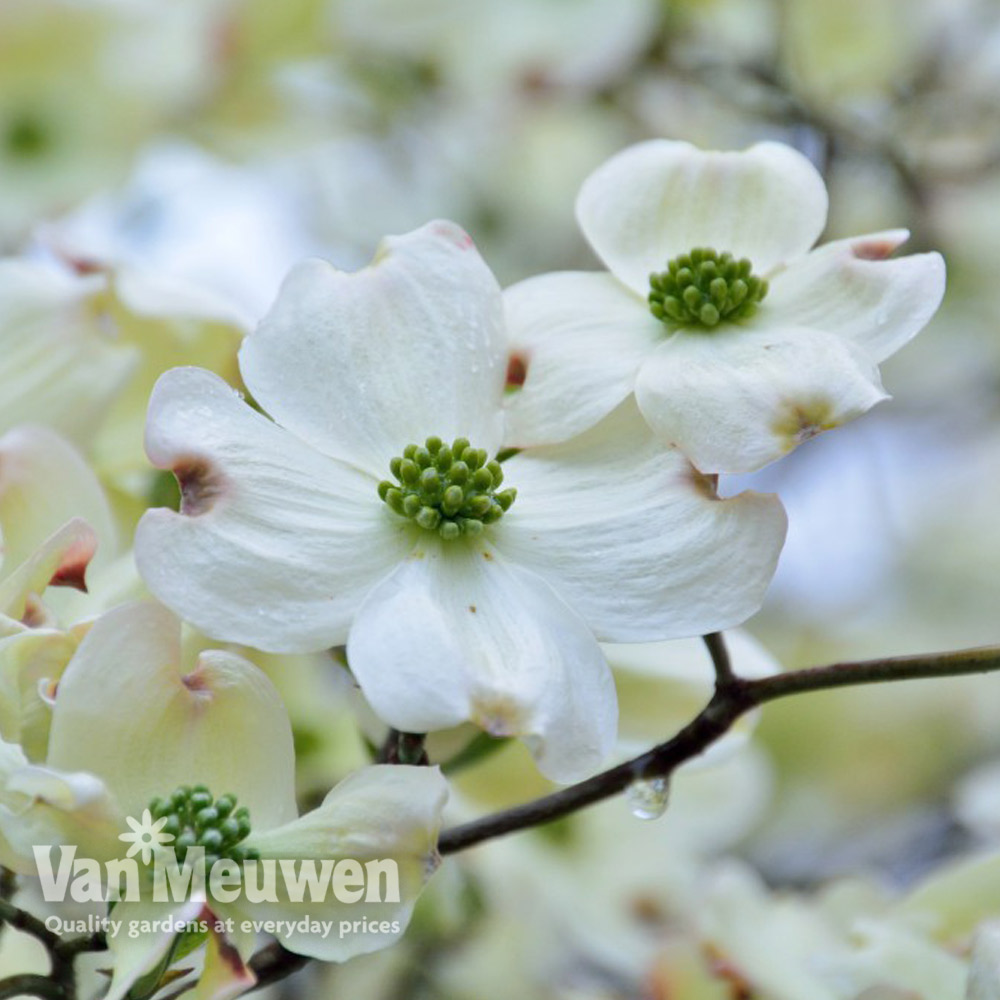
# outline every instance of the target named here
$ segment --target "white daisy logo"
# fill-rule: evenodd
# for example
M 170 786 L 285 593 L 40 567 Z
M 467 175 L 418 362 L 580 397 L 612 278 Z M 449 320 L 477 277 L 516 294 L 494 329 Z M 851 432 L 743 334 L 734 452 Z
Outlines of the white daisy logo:
M 167 821 L 166 815 L 154 821 L 150 809 L 144 809 L 141 820 L 130 817 L 125 817 L 132 831 L 120 834 L 118 839 L 131 845 L 128 850 L 126 857 L 130 858 L 141 852 L 142 863 L 148 865 L 151 860 L 153 849 L 168 844 L 174 840 L 174 834 L 162 831 Z

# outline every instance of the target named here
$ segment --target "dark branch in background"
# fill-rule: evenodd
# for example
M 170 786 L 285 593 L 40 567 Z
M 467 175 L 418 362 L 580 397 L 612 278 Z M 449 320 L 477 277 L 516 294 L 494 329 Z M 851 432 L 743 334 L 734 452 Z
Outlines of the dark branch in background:
M 42 920 L 13 904 L 6 898 L 0 898 L 0 925 L 31 935 L 47 950 L 51 969 L 47 976 L 29 974 L 17 975 L 0 980 L 0 1000 L 8 997 L 31 996 L 61 1000 L 75 1000 L 76 990 L 74 965 L 76 957 L 86 952 L 102 951 L 107 948 L 103 934 L 96 934 L 64 939 L 48 929 Z M 13 895 L 15 877 L 5 869 L 0 880 L 3 897 Z
M 37 940 L 50 952 L 61 944 L 61 938 L 46 927 L 43 921 L 5 899 L 0 901 L 0 924 L 7 926 L 15 930 L 29 934 Z
M 257 979 L 252 991 L 262 988 L 284 979 L 305 967 L 311 960 L 306 957 L 289 951 L 275 941 L 254 955 L 249 963 L 249 967 Z
M 680 765 L 702 753 L 748 711 L 783 697 L 871 683 L 952 677 L 1000 671 L 1000 647 L 986 647 L 955 652 L 841 663 L 789 672 L 751 681 L 734 676 L 722 635 L 712 634 L 703 637 L 716 669 L 716 689 L 705 708 L 675 736 L 638 757 L 584 781 L 528 803 L 444 831 L 438 840 L 441 855 L 452 854 L 499 836 L 547 823 L 620 793 L 638 779 L 669 778 Z M 310 960 L 290 952 L 275 942 L 255 954 L 249 965 L 257 977 L 255 989 L 277 982 L 302 969 Z M 385 746 L 396 745 L 400 734 L 392 732 Z
M 892 136 L 890 130 L 873 127 L 862 119 L 824 110 L 799 96 L 790 83 L 772 66 L 753 64 L 738 66 L 720 63 L 705 62 L 678 70 L 683 78 L 689 79 L 706 88 L 717 97 L 763 120 L 786 126 L 798 126 L 810 129 L 826 144 L 826 164 L 845 150 L 852 150 L 880 160 L 894 172 L 914 215 L 914 222 L 924 224 L 923 214 L 927 208 L 931 180 Z
M 450 854 L 500 836 L 554 820 L 625 791 L 636 779 L 669 778 L 680 765 L 702 753 L 731 727 L 742 714 L 771 701 L 792 695 L 870 683 L 949 677 L 1000 671 L 1000 647 L 990 647 L 957 652 L 842 663 L 781 674 L 757 680 L 745 680 L 728 673 L 728 655 L 723 662 L 717 656 L 725 648 L 720 642 L 713 654 L 718 680 L 714 695 L 702 711 L 675 736 L 642 755 L 577 784 L 525 804 L 443 831 L 438 842 L 440 854 Z
M 66 1000 L 66 994 L 62 986 L 53 979 L 46 976 L 35 974 L 18 974 L 6 978 L 0 982 L 0 1000 L 27 996 L 43 998 L 43 1000 Z
M 714 632 L 702 637 L 711 657 L 715 672 L 717 686 L 725 686 L 731 684 L 735 679 L 732 669 L 730 657 L 722 633 Z
M 443 831 L 438 842 L 441 855 L 451 854 L 504 835 L 556 820 L 626 790 L 634 781 L 670 777 L 679 766 L 702 753 L 748 711 L 784 697 L 872 683 L 953 677 L 1000 671 L 1000 647 L 985 647 L 955 652 L 838 663 L 749 680 L 734 675 L 722 635 L 712 633 L 704 637 L 716 671 L 715 693 L 703 710 L 676 735 L 639 756 L 584 781 L 528 803 Z M 24 975 L 0 980 L 0 997 L 33 996 L 48 1000 L 75 1000 L 73 961 L 81 952 L 103 950 L 106 944 L 100 935 L 64 940 L 51 933 L 40 920 L 0 898 L 0 922 L 34 935 L 48 949 L 53 966 L 50 976 Z M 257 980 L 255 989 L 280 981 L 305 967 L 311 959 L 289 952 L 276 941 L 256 954 L 249 964 Z M 405 734 L 392 730 L 379 759 L 399 759 L 401 747 L 408 759 L 417 753 L 426 761 L 422 734 Z
M 424 744 L 427 734 L 419 733 L 407 733 L 391 728 L 376 758 L 376 763 L 427 765 L 428 759 Z

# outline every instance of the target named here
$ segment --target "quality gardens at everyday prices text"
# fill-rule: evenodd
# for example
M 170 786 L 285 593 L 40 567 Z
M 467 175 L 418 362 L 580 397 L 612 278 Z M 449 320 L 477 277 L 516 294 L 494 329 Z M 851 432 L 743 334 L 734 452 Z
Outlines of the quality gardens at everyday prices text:
M 132 919 L 128 921 L 107 916 L 90 915 L 83 918 L 66 918 L 51 914 L 44 922 L 49 931 L 59 934 L 103 934 L 109 938 L 115 938 L 124 933 L 133 940 L 148 934 L 206 934 L 210 932 L 231 937 L 238 928 L 244 934 L 268 934 L 274 936 L 306 933 L 326 939 L 336 930 L 339 938 L 356 934 L 398 935 L 402 926 L 398 920 L 377 920 L 366 918 L 355 920 L 322 920 L 307 916 L 296 920 L 261 919 L 257 920 L 210 916 L 186 920 L 171 916 L 155 920 Z

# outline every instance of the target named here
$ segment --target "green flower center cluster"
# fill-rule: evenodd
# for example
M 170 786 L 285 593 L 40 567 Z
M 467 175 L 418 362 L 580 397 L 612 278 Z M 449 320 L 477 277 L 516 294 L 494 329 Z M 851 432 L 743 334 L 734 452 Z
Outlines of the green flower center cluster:
M 728 252 L 718 253 L 712 248 L 694 248 L 689 253 L 680 255 L 669 262 L 664 272 L 650 274 L 649 308 L 653 315 L 666 324 L 712 328 L 725 321 L 733 322 L 751 317 L 768 291 L 768 283 L 752 273 L 752 263 L 746 258 L 737 260 Z
M 423 529 L 436 532 L 446 540 L 482 533 L 484 527 L 499 520 L 515 500 L 517 490 L 510 488 L 499 491 L 504 476 L 500 464 L 489 459 L 485 450 L 472 448 L 466 438 L 457 438 L 449 445 L 437 437 L 428 437 L 423 445 L 410 444 L 390 464 L 390 470 L 396 481 L 384 480 L 378 486 L 378 495 L 396 514 L 410 519 Z
M 179 787 L 168 797 L 154 799 L 148 806 L 154 820 L 166 817 L 167 821 L 161 829 L 161 833 L 173 835 L 174 839 L 169 846 L 175 850 L 178 863 L 183 864 L 190 849 L 199 845 L 204 849 L 206 869 L 210 869 L 216 861 L 226 858 L 240 864 L 246 861 L 260 859 L 256 849 L 238 846 L 252 831 L 249 810 L 245 807 L 237 808 L 236 796 L 227 793 L 215 799 L 205 785 Z

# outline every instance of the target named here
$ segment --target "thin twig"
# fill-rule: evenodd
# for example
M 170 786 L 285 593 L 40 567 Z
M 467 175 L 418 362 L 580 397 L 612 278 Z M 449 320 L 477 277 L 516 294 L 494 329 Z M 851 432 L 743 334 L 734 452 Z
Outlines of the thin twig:
M 54 950 L 61 959 L 71 960 L 81 954 L 106 951 L 108 947 L 106 937 L 103 932 L 96 932 L 92 934 L 60 939 Z
M 404 732 L 391 728 L 376 758 L 377 763 L 428 765 L 428 760 L 424 745 L 426 734 Z
M 0 866 L 0 899 L 9 900 L 15 895 L 17 887 L 17 876 L 13 871 L 4 866 Z
M 0 924 L 33 936 L 48 952 L 50 967 L 49 976 L 39 976 L 24 985 L 25 980 L 16 976 L 0 980 L 0 998 L 19 995 L 56 996 L 63 1000 L 74 1000 L 76 995 L 75 958 L 84 952 L 101 951 L 107 947 L 104 935 L 99 933 L 65 939 L 47 928 L 42 920 L 4 899 L 0 899 Z M 21 987 L 12 993 L 8 992 L 14 979 L 21 981 Z M 40 984 L 42 980 L 48 984 L 44 993 Z
M 711 656 L 715 672 L 717 686 L 724 687 L 731 683 L 735 680 L 729 655 L 722 632 L 714 632 L 703 635 L 703 640 Z
M 35 938 L 51 953 L 60 945 L 61 937 L 47 928 L 42 920 L 4 899 L 0 899 L 0 924 L 5 924 L 16 930 L 26 933 Z
M 909 680 L 942 678 L 994 672 L 1000 669 L 1000 647 L 990 646 L 944 653 L 892 657 L 855 662 L 844 662 L 774 675 L 747 683 L 752 690 L 755 705 L 792 695 L 849 686 Z
M 525 804 L 443 831 L 439 839 L 439 851 L 442 855 L 454 853 L 493 838 L 557 819 L 622 792 L 639 779 L 668 776 L 679 765 L 698 755 L 724 734 L 736 719 L 752 705 L 736 699 L 743 688 L 743 682 L 718 691 L 702 712 L 672 738 L 637 757 L 586 780 Z
M 636 780 L 670 776 L 677 767 L 700 754 L 725 733 L 742 714 L 765 703 L 791 695 L 855 685 L 912 679 L 928 679 L 1000 671 L 1000 646 L 958 652 L 842 663 L 781 674 L 757 680 L 745 680 L 733 676 L 718 687 L 706 707 L 674 737 L 633 759 L 552 794 L 444 831 L 439 838 L 439 852 L 445 856 L 494 838 L 557 819 L 622 792 Z
M 47 976 L 35 974 L 18 974 L 6 978 L 0 981 L 0 1000 L 26 996 L 38 997 L 44 1000 L 66 1000 L 63 987 Z
M 94 933 L 70 938 L 61 938 L 50 950 L 50 959 L 51 963 L 50 978 L 61 987 L 64 1000 L 74 1000 L 77 994 L 75 964 L 76 958 L 83 953 L 107 951 L 106 936 L 101 932 Z
M 384 740 L 375 757 L 374 762 L 378 764 L 388 763 L 394 755 L 399 737 L 399 731 L 393 728 L 390 728 Z
M 451 854 L 493 838 L 557 819 L 621 792 L 638 779 L 669 777 L 678 766 L 698 755 L 719 739 L 742 714 L 758 706 L 788 696 L 849 686 L 902 680 L 941 678 L 1000 671 L 1000 647 L 987 647 L 956 652 L 841 663 L 785 673 L 757 680 L 745 680 L 732 674 L 722 641 L 712 642 L 705 636 L 716 667 L 717 682 L 715 693 L 702 711 L 675 736 L 634 759 L 553 794 L 442 832 L 439 841 L 440 854 Z M 248 964 L 257 978 L 256 989 L 279 981 L 302 969 L 311 960 L 290 952 L 275 942 L 258 952 Z M 61 994 L 44 994 L 62 1000 Z
M 249 962 L 249 967 L 257 979 L 251 990 L 259 989 L 286 978 L 305 967 L 310 961 L 308 957 L 296 954 L 287 950 L 277 942 L 272 942 L 254 955 Z

